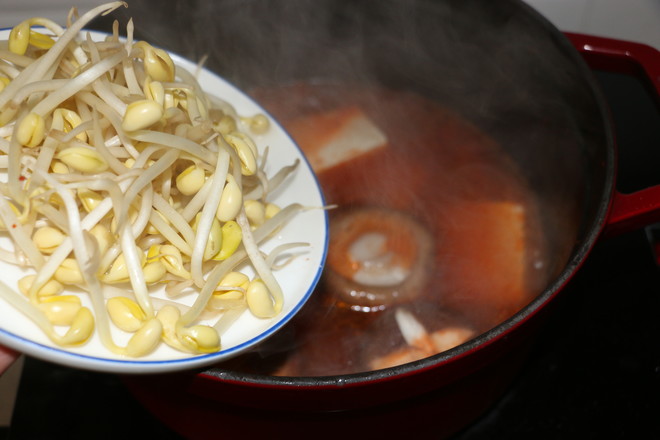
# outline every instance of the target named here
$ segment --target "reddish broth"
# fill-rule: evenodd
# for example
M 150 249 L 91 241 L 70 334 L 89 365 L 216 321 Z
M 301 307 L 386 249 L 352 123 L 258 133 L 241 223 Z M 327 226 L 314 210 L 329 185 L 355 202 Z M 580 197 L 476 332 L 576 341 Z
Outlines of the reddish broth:
M 543 243 L 535 201 L 513 164 L 495 142 L 465 120 L 438 104 L 413 93 L 379 89 L 352 88 L 338 85 L 301 83 L 288 86 L 254 91 L 254 96 L 292 135 L 304 151 L 314 130 L 326 136 L 331 127 L 315 126 L 323 113 L 351 106 L 359 107 L 387 136 L 387 146 L 317 173 L 328 204 L 338 204 L 338 212 L 330 212 L 331 223 L 337 214 L 358 207 L 380 207 L 402 212 L 424 225 L 435 239 L 435 255 L 424 288 L 409 307 L 430 332 L 458 323 L 482 333 L 509 317 L 530 301 L 546 283 L 543 267 Z M 274 375 L 309 376 L 345 374 L 367 371 L 374 358 L 405 345 L 392 319 L 392 307 L 383 307 L 381 311 L 363 312 L 346 307 L 329 286 L 326 276 L 299 315 L 284 329 L 252 353 L 226 363 L 224 367 Z

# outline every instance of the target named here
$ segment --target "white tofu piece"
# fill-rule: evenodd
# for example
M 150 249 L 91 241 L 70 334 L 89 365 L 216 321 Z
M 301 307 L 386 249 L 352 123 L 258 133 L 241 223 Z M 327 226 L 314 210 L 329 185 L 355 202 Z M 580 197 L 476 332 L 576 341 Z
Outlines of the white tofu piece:
M 300 118 L 291 122 L 288 126 L 289 131 L 294 139 L 298 143 L 308 159 L 312 167 L 317 173 L 353 159 L 387 145 L 387 138 L 385 134 L 359 107 L 346 107 L 332 111 Z

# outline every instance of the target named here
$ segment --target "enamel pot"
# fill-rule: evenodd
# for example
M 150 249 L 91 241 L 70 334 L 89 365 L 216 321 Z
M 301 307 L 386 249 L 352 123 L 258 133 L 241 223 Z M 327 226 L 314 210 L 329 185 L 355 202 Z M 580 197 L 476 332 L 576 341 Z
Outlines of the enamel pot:
M 523 171 L 524 178 L 542 202 L 543 231 L 552 245 L 552 260 L 543 290 L 519 312 L 463 345 L 431 357 L 385 370 L 326 377 L 277 377 L 240 373 L 224 366 L 174 375 L 129 377 L 126 381 L 139 400 L 166 424 L 191 439 L 236 434 L 296 438 L 315 433 L 342 435 L 353 433 L 410 434 L 410 426 L 435 438 L 448 437 L 476 419 L 497 401 L 519 371 L 533 339 L 598 240 L 608 235 L 638 228 L 660 219 L 660 188 L 650 188 L 634 194 L 620 194 L 615 190 L 616 146 L 608 109 L 589 66 L 644 75 L 655 94 L 660 74 L 660 56 L 647 46 L 561 33 L 527 5 L 515 0 L 360 1 L 328 0 L 228 0 L 215 2 L 194 2 L 195 7 L 183 8 L 175 1 L 176 14 L 165 14 L 169 7 L 141 11 L 141 5 L 131 5 L 130 13 L 140 19 L 145 37 L 192 60 L 209 53 L 208 67 L 247 89 L 317 78 L 354 81 L 367 67 L 370 75 L 360 78 L 396 88 L 409 88 L 452 108 L 498 142 Z

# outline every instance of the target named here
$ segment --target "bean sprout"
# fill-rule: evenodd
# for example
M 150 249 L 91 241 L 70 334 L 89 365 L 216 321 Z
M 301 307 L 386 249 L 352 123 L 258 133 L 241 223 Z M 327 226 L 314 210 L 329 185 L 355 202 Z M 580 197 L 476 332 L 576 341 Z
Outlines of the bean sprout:
M 0 228 L 11 240 L 14 249 L 0 249 L 0 260 L 33 268 L 33 273 L 21 279 L 17 286 L 22 295 L 0 281 L 0 297 L 34 321 L 55 344 L 66 346 L 85 344 L 96 329 L 102 343 L 114 353 L 136 358 L 151 353 L 162 341 L 175 348 L 192 354 L 219 351 L 221 335 L 246 309 L 259 317 L 271 317 L 281 311 L 285 296 L 273 272 L 276 255 L 302 243 L 285 245 L 266 257 L 258 245 L 303 208 L 298 204 L 280 208 L 267 202 L 266 197 L 296 170 L 298 161 L 279 170 L 270 180 L 264 172 L 265 154 L 260 154 L 248 131 L 258 135 L 269 129 L 266 116 L 241 117 L 224 99 L 204 94 L 194 75 L 175 65 L 167 53 L 133 37 L 133 22 L 128 22 L 125 39 L 120 38 L 118 23 L 104 41 L 95 41 L 81 31 L 92 19 L 126 5 L 120 1 L 102 4 L 76 19 L 72 10 L 65 29 L 42 17 L 27 20 L 12 28 L 6 48 L 0 49 L 0 170 L 6 173 L 6 182 L 0 184 Z M 177 307 L 170 301 L 152 297 L 152 286 L 164 285 L 171 298 L 195 289 L 197 297 L 192 306 Z M 122 347 L 113 340 L 111 325 L 133 334 Z M 64 293 L 78 288 L 89 296 L 93 311 L 82 305 L 77 297 Z M 253 280 L 236 270 L 248 261 L 255 274 Z M 215 316 L 215 325 L 199 325 L 200 316 Z M 64 325 L 65 335 L 55 329 Z M 106 290 L 124 293 L 107 295 Z

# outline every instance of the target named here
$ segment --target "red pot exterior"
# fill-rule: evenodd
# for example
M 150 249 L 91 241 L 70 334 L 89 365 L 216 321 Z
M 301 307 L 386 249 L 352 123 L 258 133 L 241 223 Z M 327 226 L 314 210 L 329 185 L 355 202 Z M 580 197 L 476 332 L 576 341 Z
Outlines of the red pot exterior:
M 205 373 L 126 377 L 125 382 L 138 400 L 170 428 L 190 439 L 215 438 L 219 432 L 230 437 L 266 435 L 277 438 L 308 438 L 310 432 L 321 430 L 325 435 L 409 435 L 412 428 L 417 435 L 429 435 L 435 438 L 449 438 L 486 413 L 505 392 L 523 367 L 535 338 L 546 320 L 562 302 L 557 298 L 516 324 L 508 331 L 484 344 L 478 344 L 458 355 L 451 352 L 424 361 L 424 369 L 412 363 L 401 368 L 376 372 L 367 380 L 352 376 L 329 378 L 312 378 L 305 384 L 284 378 L 271 378 L 258 382 L 249 377 L 242 381 L 224 379 Z
M 378 372 L 368 382 L 354 377 L 310 380 L 308 384 L 274 378 L 266 383 L 224 380 L 205 373 L 130 377 L 124 379 L 137 399 L 170 428 L 190 439 L 215 438 L 220 432 L 228 437 L 265 435 L 277 438 L 308 438 L 310 432 L 322 431 L 326 435 L 408 435 L 413 431 L 417 435 L 429 435 L 433 438 L 449 438 L 486 413 L 505 392 L 524 365 L 535 338 L 546 320 L 562 302 L 558 297 L 527 319 L 519 322 L 507 333 L 493 339 L 490 343 L 474 347 L 458 356 L 448 353 L 438 361 L 429 360 L 425 369 L 408 364 L 408 373 L 401 373 L 400 369 Z
M 387 387 L 369 385 L 338 393 L 330 389 L 280 390 L 247 387 L 215 386 L 205 380 L 192 386 L 193 393 L 185 392 L 186 388 L 172 387 L 171 383 L 146 383 L 132 379 L 130 386 L 135 396 L 170 428 L 190 439 L 214 438 L 221 433 L 229 438 L 267 436 L 271 438 L 309 438 L 310 433 L 322 431 L 324 436 L 338 436 L 342 435 L 389 436 L 410 434 L 431 436 L 435 438 L 445 438 L 451 436 L 483 414 L 500 397 L 516 374 L 524 358 L 525 350 L 519 350 L 485 368 L 470 372 L 470 376 L 436 387 L 432 377 L 418 376 L 410 383 L 406 380 L 398 380 Z M 365 394 L 372 400 L 382 399 L 393 402 L 366 408 L 323 411 L 328 405 L 349 408 L 353 399 L 364 403 Z M 247 408 L 232 402 L 240 394 L 240 403 L 251 398 L 250 405 L 258 404 L 260 408 Z M 413 386 L 420 395 L 414 398 L 401 398 L 410 391 Z M 286 410 L 281 408 L 299 407 L 304 404 L 309 408 L 302 410 Z M 200 396 L 202 386 L 208 399 Z M 443 375 L 439 382 L 447 382 L 447 376 Z M 422 377 L 432 382 L 420 383 Z M 442 375 L 442 369 L 436 369 L 437 373 Z

